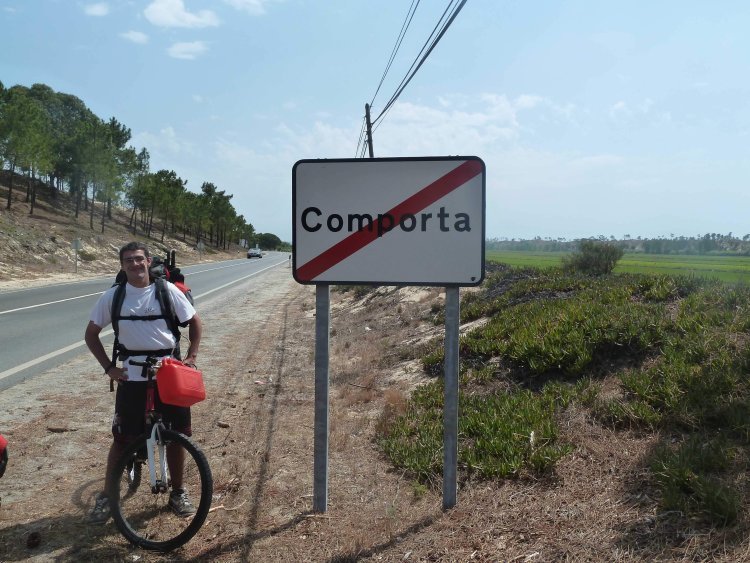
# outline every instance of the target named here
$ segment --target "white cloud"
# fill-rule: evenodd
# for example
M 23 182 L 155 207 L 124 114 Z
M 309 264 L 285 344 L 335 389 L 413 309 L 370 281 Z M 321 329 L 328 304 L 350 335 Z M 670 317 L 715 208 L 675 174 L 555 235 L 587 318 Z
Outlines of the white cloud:
M 168 53 L 171 57 L 180 59 L 191 60 L 202 54 L 208 50 L 206 43 L 202 41 L 197 41 L 193 42 L 182 42 L 171 45 L 168 49 Z
M 125 32 L 120 34 L 120 36 L 134 43 L 139 44 L 144 44 L 148 43 L 149 38 L 146 34 L 138 31 L 129 30 L 131 31 Z
M 193 101 L 197 103 L 202 103 L 204 100 L 202 96 L 198 94 L 193 94 L 192 97 Z
M 524 94 L 517 97 L 515 103 L 516 107 L 520 109 L 532 109 L 539 105 L 545 99 L 541 96 Z
M 142 147 L 146 147 L 151 155 L 152 163 L 168 162 L 172 163 L 179 157 L 188 160 L 194 155 L 196 151 L 193 144 L 185 141 L 179 137 L 172 126 L 166 126 L 157 133 L 146 131 L 134 135 L 132 141 L 133 146 Z M 166 166 L 174 167 L 173 163 Z
M 224 0 L 225 3 L 238 10 L 244 11 L 252 15 L 262 15 L 266 13 L 265 5 L 268 3 L 268 0 Z
M 107 3 L 103 2 L 98 3 L 90 4 L 84 6 L 84 12 L 86 15 L 99 17 L 108 15 L 109 11 L 109 7 Z
M 209 10 L 203 10 L 193 13 L 187 11 L 184 4 L 183 0 L 155 0 L 145 8 L 144 15 L 149 22 L 157 26 L 164 27 L 180 27 L 191 28 L 214 27 L 219 25 L 219 20 L 215 13 Z
M 610 118 L 615 121 L 624 122 L 632 120 L 636 118 L 648 116 L 659 121 L 671 121 L 671 113 L 662 111 L 658 112 L 651 111 L 654 109 L 655 103 L 651 98 L 646 98 L 642 101 L 634 104 L 621 100 L 612 105 L 609 111 Z

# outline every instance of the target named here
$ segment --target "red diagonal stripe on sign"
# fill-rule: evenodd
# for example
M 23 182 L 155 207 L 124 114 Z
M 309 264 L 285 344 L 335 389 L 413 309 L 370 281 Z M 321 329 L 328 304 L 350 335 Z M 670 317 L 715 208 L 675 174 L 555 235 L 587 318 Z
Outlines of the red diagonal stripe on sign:
M 478 160 L 468 160 L 382 215 L 391 215 L 394 220 L 394 225 L 398 225 L 402 216 L 408 214 L 416 214 L 483 172 L 482 162 Z M 297 269 L 297 279 L 306 281 L 310 281 L 366 246 L 378 238 L 378 232 L 384 232 L 384 227 L 378 223 L 382 221 L 374 221 L 371 228 L 364 227 L 350 235 Z

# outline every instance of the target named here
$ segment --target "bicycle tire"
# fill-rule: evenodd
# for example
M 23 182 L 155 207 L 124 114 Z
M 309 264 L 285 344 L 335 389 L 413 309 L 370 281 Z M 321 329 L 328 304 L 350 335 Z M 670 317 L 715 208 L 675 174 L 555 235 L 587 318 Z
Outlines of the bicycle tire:
M 133 488 L 132 479 L 128 479 L 133 460 L 139 450 L 145 450 L 148 435 L 143 435 L 130 444 L 116 464 L 114 478 L 115 489 L 109 493 L 112 518 L 120 532 L 133 544 L 145 549 L 165 552 L 173 550 L 185 544 L 196 534 L 205 521 L 210 508 L 213 491 L 212 475 L 205 455 L 187 436 L 164 428 L 161 432 L 162 441 L 166 444 L 179 444 L 186 452 L 183 476 L 183 487 L 195 504 L 196 512 L 190 517 L 181 517 L 172 512 L 168 505 L 171 481 L 165 492 L 152 493 L 146 465 L 139 487 Z

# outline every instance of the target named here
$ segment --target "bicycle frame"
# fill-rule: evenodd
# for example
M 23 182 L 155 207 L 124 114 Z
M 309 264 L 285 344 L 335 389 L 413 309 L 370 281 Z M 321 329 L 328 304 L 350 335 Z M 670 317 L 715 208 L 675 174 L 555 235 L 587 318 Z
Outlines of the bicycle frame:
M 169 482 L 167 462 L 166 447 L 161 437 L 161 431 L 164 427 L 160 418 L 155 418 L 155 383 L 153 377 L 160 365 L 160 361 L 153 361 L 149 358 L 147 362 L 148 372 L 146 395 L 146 404 L 145 411 L 146 427 L 150 429 L 150 436 L 147 440 L 147 459 L 149 470 L 149 481 L 153 494 L 163 493 L 168 490 Z M 158 450 L 159 466 L 157 469 L 154 457 L 155 446 Z
M 158 422 L 153 426 L 150 438 L 147 441 L 147 458 L 149 470 L 149 477 L 152 493 L 162 493 L 167 491 L 169 483 L 166 453 L 166 447 L 161 438 L 161 422 Z M 154 446 L 158 447 L 159 455 L 159 474 L 157 475 L 156 463 L 154 457 Z

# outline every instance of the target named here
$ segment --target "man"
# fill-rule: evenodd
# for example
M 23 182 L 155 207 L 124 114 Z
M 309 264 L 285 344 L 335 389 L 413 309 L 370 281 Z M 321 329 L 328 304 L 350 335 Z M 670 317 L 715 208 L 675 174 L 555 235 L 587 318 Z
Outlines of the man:
M 129 360 L 142 361 L 149 355 L 167 357 L 174 354 L 177 340 L 164 318 L 157 296 L 156 285 L 149 275 L 152 260 L 147 247 L 143 243 L 131 242 L 122 247 L 119 253 L 121 268 L 126 275 L 125 294 L 120 312 L 112 312 L 112 303 L 117 286 L 111 288 L 103 294 L 91 312 L 90 321 L 85 331 L 85 342 L 107 376 L 118 385 L 112 427 L 113 441 L 108 454 L 104 491 L 97 496 L 94 508 L 89 515 L 89 522 L 103 524 L 111 517 L 108 494 L 113 485 L 112 469 L 128 444 L 143 432 L 144 422 L 146 383 L 142 367 L 131 365 Z M 194 367 L 201 339 L 202 324 L 192 305 L 180 290 L 171 283 L 165 283 L 173 308 L 180 325 L 189 324 L 189 346 L 183 361 Z M 167 459 L 173 486 L 169 501 L 170 509 L 182 516 L 189 516 L 196 511 L 181 486 L 185 452 L 179 445 L 167 448 Z M 155 406 L 162 413 L 165 424 L 184 434 L 191 436 L 191 419 L 189 407 L 179 407 L 162 404 L 156 393 Z M 124 360 L 121 367 L 111 361 L 100 339 L 101 330 L 112 322 L 112 313 L 118 316 L 118 340 L 122 351 L 120 358 Z

